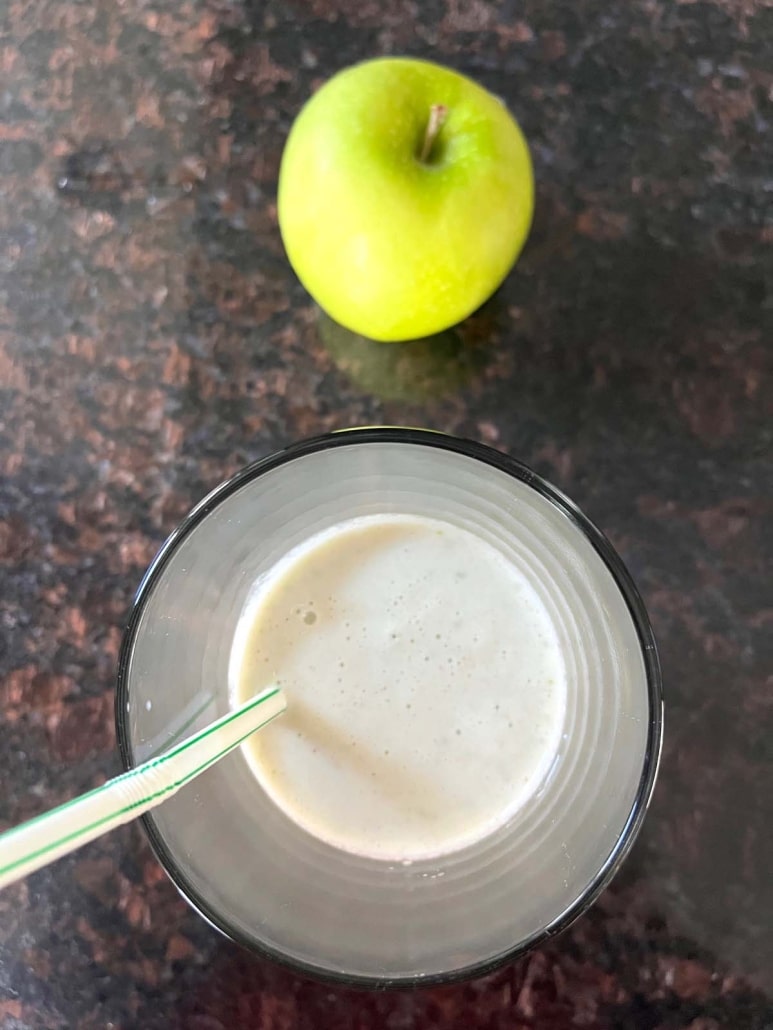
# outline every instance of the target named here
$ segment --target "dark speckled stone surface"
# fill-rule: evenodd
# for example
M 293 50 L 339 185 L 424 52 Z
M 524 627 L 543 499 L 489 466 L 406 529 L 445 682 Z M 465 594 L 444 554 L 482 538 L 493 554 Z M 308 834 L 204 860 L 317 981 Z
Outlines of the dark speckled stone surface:
M 669 715 L 661 778 L 645 830 L 613 888 L 567 934 L 519 964 L 464 986 L 386 995 L 349 992 L 299 979 L 228 945 L 185 907 L 161 873 L 137 827 L 124 828 L 0 895 L 0 1026 L 1 1030 L 387 1028 L 758 1030 L 773 1028 L 773 799 L 771 348 L 773 311 L 773 10 L 769 1 L 419 0 L 244 0 L 5 0 L 0 20 L 0 825 L 9 826 L 118 772 L 112 717 L 116 654 L 130 599 L 148 559 L 190 505 L 237 467 L 297 437 L 363 422 L 424 425 L 482 439 L 523 459 L 565 489 L 609 534 L 638 580 L 660 639 Z M 532 143 L 538 182 L 538 219 L 523 258 L 498 295 L 454 335 L 385 356 L 321 320 L 284 260 L 275 214 L 275 177 L 288 125 L 310 91 L 338 67 L 376 53 L 434 56 L 470 74 L 507 99 Z

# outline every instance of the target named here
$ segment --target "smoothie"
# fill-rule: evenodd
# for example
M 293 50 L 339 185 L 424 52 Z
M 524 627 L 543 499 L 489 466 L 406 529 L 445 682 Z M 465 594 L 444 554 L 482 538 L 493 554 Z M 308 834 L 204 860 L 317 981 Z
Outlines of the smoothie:
M 548 611 L 526 576 L 490 543 L 451 523 L 415 515 L 386 514 L 349 519 L 313 536 L 290 552 L 256 583 L 238 625 L 231 658 L 233 701 L 242 702 L 273 681 L 281 685 L 289 698 L 286 715 L 242 745 L 244 756 L 261 786 L 290 819 L 333 847 L 382 860 L 413 861 L 445 854 L 474 843 L 502 826 L 528 801 L 548 774 L 561 738 L 566 702 L 566 676 L 558 637 Z

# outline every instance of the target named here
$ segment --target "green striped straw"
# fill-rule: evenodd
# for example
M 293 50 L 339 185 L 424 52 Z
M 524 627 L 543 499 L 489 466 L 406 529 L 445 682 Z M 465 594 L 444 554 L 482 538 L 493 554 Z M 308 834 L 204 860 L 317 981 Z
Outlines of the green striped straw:
M 286 698 L 279 687 L 273 686 L 163 753 L 85 794 L 0 835 L 0 889 L 122 824 L 126 823 L 160 804 L 239 745 L 255 731 L 286 710 Z

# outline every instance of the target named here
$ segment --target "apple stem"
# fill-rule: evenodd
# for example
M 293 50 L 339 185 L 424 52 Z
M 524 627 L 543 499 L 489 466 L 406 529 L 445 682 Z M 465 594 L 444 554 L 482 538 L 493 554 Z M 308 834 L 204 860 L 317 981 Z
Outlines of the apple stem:
M 430 112 L 428 121 L 419 158 L 420 162 L 427 163 L 431 153 L 434 144 L 440 130 L 446 119 L 448 113 L 448 109 L 445 105 L 439 104 L 433 104 L 430 108 Z

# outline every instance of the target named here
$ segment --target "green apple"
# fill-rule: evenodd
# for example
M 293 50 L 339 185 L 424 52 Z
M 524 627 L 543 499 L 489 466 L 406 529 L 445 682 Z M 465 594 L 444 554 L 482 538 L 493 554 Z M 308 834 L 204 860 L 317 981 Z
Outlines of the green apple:
M 411 59 L 383 58 L 356 65 L 333 76 L 304 106 L 291 130 L 282 159 L 278 189 L 279 225 L 289 260 L 308 292 L 330 316 L 352 331 L 380 341 L 407 340 L 442 331 L 465 318 L 495 291 L 516 260 L 530 228 L 534 199 L 533 174 L 527 145 L 517 124 L 501 101 L 466 77 L 433 63 Z

